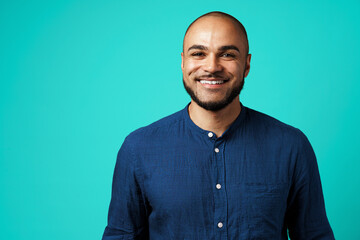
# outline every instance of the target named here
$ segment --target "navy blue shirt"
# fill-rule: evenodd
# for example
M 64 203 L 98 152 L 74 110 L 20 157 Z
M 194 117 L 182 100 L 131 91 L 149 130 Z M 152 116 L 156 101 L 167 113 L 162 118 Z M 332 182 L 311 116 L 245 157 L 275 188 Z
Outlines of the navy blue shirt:
M 112 196 L 109 209 L 108 224 L 103 235 L 103 240 L 138 239 L 162 240 L 179 239 L 219 240 L 224 239 L 265 239 L 269 240 L 288 239 L 288 232 L 291 239 L 335 239 L 326 216 L 322 191 L 316 159 L 312 147 L 304 134 L 299 130 L 264 114 L 243 106 L 237 118 L 221 137 L 216 137 L 214 133 L 202 129 L 193 123 L 188 114 L 187 107 L 146 127 L 138 129 L 127 136 L 118 154 L 113 179 Z

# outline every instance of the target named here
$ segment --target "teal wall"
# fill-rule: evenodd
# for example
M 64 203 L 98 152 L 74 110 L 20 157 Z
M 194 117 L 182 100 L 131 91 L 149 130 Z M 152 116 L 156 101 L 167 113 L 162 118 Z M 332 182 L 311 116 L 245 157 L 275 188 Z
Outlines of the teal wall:
M 359 221 L 360 209 L 359 145 L 360 99 L 360 60 L 360 1 L 213 1 L 108 1 L 17 1 L 0 2 L 0 239 L 15 240 L 51 240 L 100 239 L 106 223 L 113 169 L 117 152 L 125 136 L 132 131 L 184 107 L 190 101 L 181 82 L 180 56 L 183 34 L 188 24 L 199 15 L 212 10 L 225 11 L 239 18 L 247 28 L 250 42 L 250 51 L 253 55 L 251 69 L 241 96 L 244 105 L 266 113 L 301 129 L 309 138 L 317 154 L 328 216 L 337 239 L 360 239 Z

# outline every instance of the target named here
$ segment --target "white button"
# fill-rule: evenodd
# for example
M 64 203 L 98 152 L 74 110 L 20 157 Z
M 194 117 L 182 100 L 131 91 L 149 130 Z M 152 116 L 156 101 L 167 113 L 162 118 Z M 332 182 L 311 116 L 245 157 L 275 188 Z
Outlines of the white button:
M 211 132 L 209 132 L 208 135 L 208 137 L 211 137 L 209 138 L 213 137 L 213 133 Z
M 221 222 L 219 222 L 217 226 L 220 228 L 222 228 L 223 227 L 223 223 Z
M 221 184 L 216 184 L 216 188 L 219 189 L 221 189 Z
M 217 148 L 216 148 L 213 150 L 217 153 L 219 153 L 220 150 Z

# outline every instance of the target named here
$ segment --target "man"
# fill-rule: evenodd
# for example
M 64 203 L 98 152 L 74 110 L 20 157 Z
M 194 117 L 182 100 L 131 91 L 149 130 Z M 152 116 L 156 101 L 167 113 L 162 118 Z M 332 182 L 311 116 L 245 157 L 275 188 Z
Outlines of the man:
M 113 181 L 112 197 L 109 210 L 108 223 L 103 236 L 103 240 L 118 239 L 153 239 L 157 240 L 182 239 L 288 239 L 288 232 L 291 239 L 335 239 L 326 216 L 322 191 L 315 155 L 309 142 L 302 132 L 273 118 L 245 107 L 239 102 L 239 94 L 250 69 L 251 56 L 248 52 L 248 42 L 246 32 L 241 23 L 231 16 L 220 12 L 211 12 L 196 19 L 189 27 L 184 38 L 182 57 L 183 80 L 185 88 L 191 97 L 191 103 L 182 110 L 143 128 L 136 130 L 126 138 L 118 154 Z

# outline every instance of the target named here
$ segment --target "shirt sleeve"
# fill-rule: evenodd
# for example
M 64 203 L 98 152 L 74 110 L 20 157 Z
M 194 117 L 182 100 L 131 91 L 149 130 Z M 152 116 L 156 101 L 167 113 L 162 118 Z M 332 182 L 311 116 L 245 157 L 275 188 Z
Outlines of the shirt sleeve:
M 323 195 L 316 157 L 312 147 L 305 135 L 301 133 L 300 143 L 295 166 L 292 183 L 289 194 L 288 201 L 288 205 L 285 219 L 289 232 L 290 239 L 295 240 L 327 240 L 334 239 L 334 236 L 326 215 Z
M 125 140 L 118 153 L 113 178 L 111 200 L 108 215 L 108 223 L 105 229 L 102 240 L 135 240 L 139 239 L 144 240 L 148 239 L 148 230 L 146 209 L 143 195 L 140 188 L 139 179 L 136 170 L 136 164 L 134 155 L 131 151 L 127 140 Z

